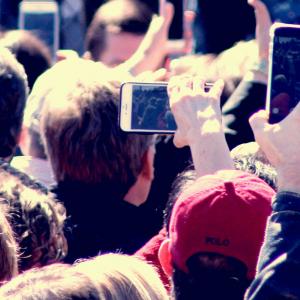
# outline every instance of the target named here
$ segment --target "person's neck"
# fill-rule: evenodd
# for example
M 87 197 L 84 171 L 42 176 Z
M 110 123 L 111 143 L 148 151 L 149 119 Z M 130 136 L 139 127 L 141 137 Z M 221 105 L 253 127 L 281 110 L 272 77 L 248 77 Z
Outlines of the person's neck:
M 126 195 L 125 194 L 124 201 L 125 201 L 132 204 L 136 206 L 139 206 L 144 203 L 147 199 L 150 190 L 151 184 L 151 182 L 150 182 L 141 175 L 139 175 L 135 183 L 129 190 Z

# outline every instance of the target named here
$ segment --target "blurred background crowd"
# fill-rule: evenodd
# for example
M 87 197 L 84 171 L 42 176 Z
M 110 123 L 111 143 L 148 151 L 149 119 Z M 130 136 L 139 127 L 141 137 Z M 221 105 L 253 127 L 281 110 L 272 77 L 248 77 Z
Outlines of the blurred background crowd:
M 300 5 L 298 0 L 175 0 L 171 1 L 115 0 L 78 0 L 34 1 L 0 0 L 0 270 L 0 299 L 47 300 L 188 299 L 300 299 L 299 280 L 300 269 L 299 242 L 300 205 L 299 136 L 300 106 L 296 106 L 300 91 L 296 80 L 295 95 L 288 95 L 296 107 L 290 115 L 278 124 L 269 124 L 265 111 L 268 83 L 270 40 L 269 30 L 273 21 L 300 25 Z M 121 131 L 119 124 L 120 84 L 127 81 L 140 82 L 166 81 L 170 108 L 177 124 L 175 134 L 147 134 Z M 138 107 L 145 123 L 148 115 L 166 105 L 153 96 L 147 107 L 145 96 Z M 297 75 L 300 71 L 297 60 L 289 69 Z M 50 31 L 53 37 L 44 39 L 43 29 Z M 210 90 L 204 89 L 207 82 L 213 83 Z M 33 20 L 37 14 L 41 17 L 38 22 Z M 287 56 L 283 50 L 282 61 Z

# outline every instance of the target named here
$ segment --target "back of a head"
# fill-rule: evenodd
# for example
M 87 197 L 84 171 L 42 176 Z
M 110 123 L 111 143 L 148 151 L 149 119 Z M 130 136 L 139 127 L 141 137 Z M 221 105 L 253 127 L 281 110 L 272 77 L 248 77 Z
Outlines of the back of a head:
M 3 37 L 0 40 L 0 46 L 8 48 L 16 57 L 19 63 L 23 65 L 28 78 L 28 84 L 30 89 L 32 88 L 35 81 L 38 77 L 51 66 L 51 55 L 50 51 L 45 43 L 36 36 L 29 31 L 19 30 L 12 30 L 4 33 Z
M 25 270 L 35 266 L 41 266 L 62 260 L 67 253 L 67 244 L 63 233 L 65 216 L 65 208 L 42 186 L 37 182 L 30 179 L 26 174 L 22 173 L 11 167 L 6 163 L 1 162 L 0 169 L 0 201 L 1 207 L 7 212 L 8 218 L 14 232 L 15 237 L 20 249 L 19 262 L 20 270 Z
M 1 88 L 0 98 L 0 158 L 7 158 L 12 156 L 17 145 L 21 129 L 25 104 L 28 90 L 26 75 L 23 68 L 6 48 L 0 48 L 0 90 Z
M 62 61 L 64 62 L 57 63 L 52 67 L 39 76 L 35 82 L 31 90 L 27 100 L 24 112 L 23 127 L 24 132 L 21 140 L 20 141 L 20 146 L 23 154 L 43 159 L 46 159 L 46 156 L 44 146 L 42 142 L 40 131 L 40 119 L 41 113 L 46 96 L 49 92 L 55 88 L 55 86 L 62 82 L 65 78 L 63 74 L 64 67 L 66 62 Z
M 89 277 L 82 273 L 75 270 L 72 266 L 63 264 L 55 264 L 48 266 L 29 270 L 21 274 L 0 288 L 0 298 L 10 300 L 100 300 L 97 288 L 94 282 Z
M 254 277 L 259 253 L 264 237 L 266 222 L 271 210 L 271 201 L 274 191 L 265 183 L 255 176 L 238 171 L 220 171 L 215 174 L 201 177 L 181 193 L 172 211 L 169 229 L 170 242 L 169 247 L 172 260 L 173 272 L 172 276 L 175 299 L 191 299 L 192 295 L 197 295 L 202 299 L 220 299 L 220 297 L 228 299 L 243 299 L 244 292 Z
M 251 142 L 243 144 L 237 146 L 231 150 L 231 156 L 234 162 L 235 169 L 251 173 L 255 175 L 263 180 L 268 184 L 277 192 L 277 174 L 276 170 L 270 163 L 264 154 L 259 148 L 258 144 L 254 142 Z
M 135 181 L 142 168 L 143 157 L 153 141 L 153 137 L 149 135 L 128 134 L 121 131 L 118 124 L 118 110 L 119 90 L 104 77 L 109 78 L 109 72 L 101 67 L 95 62 L 83 60 L 66 63 L 67 73 L 66 80 L 58 87 L 46 96 L 41 119 L 41 129 L 48 156 L 58 183 L 67 182 L 78 182 L 88 184 L 100 184 L 108 190 L 112 190 L 124 196 Z
M 120 254 L 105 254 L 86 261 L 80 262 L 77 266 L 78 270 L 92 277 L 98 286 L 101 300 L 164 300 L 168 299 L 166 291 L 157 273 L 153 267 L 145 262 L 133 256 L 129 256 Z
M 138 35 L 142 35 L 146 33 L 151 21 L 152 15 L 151 10 L 143 2 L 136 0 L 111 0 L 101 6 L 96 12 L 88 29 L 85 42 L 86 51 L 89 51 L 93 60 L 97 62 L 106 46 L 106 32 L 124 32 Z

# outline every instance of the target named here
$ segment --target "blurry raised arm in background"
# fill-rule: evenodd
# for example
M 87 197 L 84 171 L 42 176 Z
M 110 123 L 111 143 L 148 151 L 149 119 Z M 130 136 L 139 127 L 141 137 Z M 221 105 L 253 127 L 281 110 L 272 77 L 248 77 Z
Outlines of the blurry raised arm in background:
M 145 71 L 155 71 L 161 67 L 164 59 L 167 54 L 167 45 L 169 28 L 174 14 L 174 9 L 172 5 L 164 0 L 160 0 L 160 15 L 158 16 L 154 15 L 151 22 L 148 30 L 142 42 L 132 57 L 119 67 L 127 70 L 133 75 L 137 75 Z

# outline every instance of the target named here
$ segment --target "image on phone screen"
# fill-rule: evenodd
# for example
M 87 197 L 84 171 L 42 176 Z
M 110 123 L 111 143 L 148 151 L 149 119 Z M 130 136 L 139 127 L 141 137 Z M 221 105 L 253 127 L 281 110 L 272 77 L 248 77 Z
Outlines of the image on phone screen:
M 300 30 L 293 29 L 293 30 L 288 29 L 284 30 L 278 30 L 278 34 L 275 33 L 273 41 L 273 49 L 272 60 L 270 90 L 270 123 L 277 123 L 286 117 L 292 109 L 296 106 L 300 99 Z
M 167 85 L 152 85 L 133 85 L 132 96 L 132 104 L 131 125 L 133 129 L 141 129 L 157 131 L 166 131 L 170 130 L 175 131 L 176 129 L 176 124 L 173 116 L 171 112 L 169 107 L 169 103 L 167 91 Z

